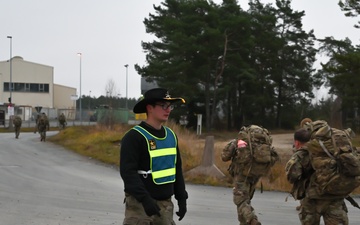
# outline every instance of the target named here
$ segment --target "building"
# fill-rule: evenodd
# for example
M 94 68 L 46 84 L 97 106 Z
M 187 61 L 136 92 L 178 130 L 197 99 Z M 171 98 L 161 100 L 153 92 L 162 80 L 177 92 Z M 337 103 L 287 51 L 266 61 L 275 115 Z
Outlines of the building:
M 76 88 L 68 87 L 62 85 L 54 84 L 54 67 L 37 63 L 26 61 L 20 56 L 16 56 L 12 58 L 11 65 L 9 60 L 5 61 L 0 61 L 0 110 L 6 110 L 5 116 L 7 120 L 9 118 L 7 108 L 10 102 L 15 106 L 14 115 L 20 115 L 25 120 L 31 119 L 36 113 L 36 107 L 41 107 L 41 111 L 47 113 L 50 118 L 56 117 L 59 110 L 65 110 L 74 111 L 76 108 L 76 102 L 73 98 L 76 94 Z M 76 116 L 72 112 L 71 115 Z

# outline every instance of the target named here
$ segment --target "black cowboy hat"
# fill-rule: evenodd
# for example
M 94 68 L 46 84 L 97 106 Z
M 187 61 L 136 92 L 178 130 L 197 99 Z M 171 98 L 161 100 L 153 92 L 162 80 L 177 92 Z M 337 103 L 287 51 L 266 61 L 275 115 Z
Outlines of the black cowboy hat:
M 179 97 L 177 98 L 171 98 L 171 96 L 169 94 L 168 90 L 167 90 L 163 88 L 153 88 L 155 89 L 148 90 L 148 91 L 144 93 L 143 99 L 136 104 L 133 109 L 133 112 L 136 113 L 145 113 L 146 111 L 146 105 L 154 103 L 158 101 L 163 101 L 173 102 L 182 101 L 180 102 L 185 103 L 184 99 Z

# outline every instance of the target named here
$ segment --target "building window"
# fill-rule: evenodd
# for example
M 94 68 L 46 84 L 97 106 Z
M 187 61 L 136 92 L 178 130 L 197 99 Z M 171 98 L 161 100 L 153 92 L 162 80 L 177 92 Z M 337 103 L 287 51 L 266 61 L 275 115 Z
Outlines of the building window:
M 30 84 L 30 92 L 39 92 L 39 85 L 37 84 Z
M 5 91 L 9 91 L 9 83 L 4 83 L 3 90 Z
M 14 90 L 14 91 L 19 92 L 24 92 L 25 90 L 25 84 L 23 83 L 14 83 L 14 87 L 15 85 Z
M 49 84 L 44 84 L 44 92 L 49 93 Z
M 44 92 L 44 84 L 39 84 L 39 92 Z
M 4 89 L 3 87 L 4 91 L 10 91 L 10 82 L 5 82 L 4 85 Z M 14 91 L 14 84 L 12 81 L 11 86 L 11 90 Z
M 49 93 L 49 84 L 40 83 L 42 84 L 34 83 L 11 83 L 12 89 L 12 91 L 17 92 L 35 92 Z M 8 92 L 10 91 L 9 86 L 10 88 L 10 82 L 4 82 L 3 87 L 4 92 Z

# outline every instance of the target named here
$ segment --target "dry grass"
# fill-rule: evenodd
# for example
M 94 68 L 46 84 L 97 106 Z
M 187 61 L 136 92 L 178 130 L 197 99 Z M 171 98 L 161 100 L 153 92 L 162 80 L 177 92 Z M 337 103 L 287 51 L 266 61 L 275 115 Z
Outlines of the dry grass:
M 49 137 L 47 140 L 63 146 L 77 153 L 99 160 L 99 161 L 113 165 L 119 165 L 119 148 L 120 142 L 122 135 L 131 127 L 123 126 L 117 126 L 110 130 L 104 127 L 98 126 L 78 126 L 74 127 L 68 127 L 60 132 L 55 136 Z
M 49 137 L 48 140 L 65 147 L 78 153 L 118 167 L 119 165 L 120 145 L 120 141 L 122 137 L 131 126 L 118 125 L 110 129 L 100 126 L 68 127 L 55 136 Z M 192 132 L 169 121 L 166 125 L 173 129 L 177 135 L 179 140 L 179 146 L 181 151 L 183 164 L 183 170 L 186 172 L 202 164 L 205 144 L 205 135 L 199 136 Z M 217 186 L 232 186 L 232 179 L 227 171 L 228 166 L 230 162 L 223 162 L 220 157 L 221 152 L 226 143 L 236 135 L 236 132 L 221 132 L 218 134 L 210 134 L 215 137 L 214 150 L 214 163 L 218 169 L 225 174 L 225 178 L 218 178 L 201 174 L 196 176 L 184 174 L 187 182 Z M 259 182 L 258 187 L 262 186 L 264 190 L 283 191 L 290 191 L 291 185 L 287 182 L 284 171 L 285 165 L 291 155 L 290 151 L 280 150 L 279 153 L 281 160 L 275 164 L 268 176 L 261 178 L 261 182 Z M 355 145 L 360 144 L 360 138 L 355 140 Z M 360 187 L 354 193 L 360 193 Z

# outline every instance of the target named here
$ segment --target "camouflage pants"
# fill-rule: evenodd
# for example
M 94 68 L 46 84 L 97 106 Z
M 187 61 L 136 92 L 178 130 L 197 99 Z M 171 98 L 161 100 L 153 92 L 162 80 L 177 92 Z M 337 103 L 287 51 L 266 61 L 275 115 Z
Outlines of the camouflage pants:
M 258 180 L 257 178 L 253 178 L 237 177 L 235 176 L 236 181 L 233 190 L 233 201 L 234 203 L 237 207 L 238 221 L 240 222 L 240 225 L 244 225 L 249 224 L 252 219 L 257 219 L 254 209 L 251 205 L 251 200 L 254 194 L 255 190 L 255 186 Z
M 46 135 L 46 129 L 39 129 L 39 133 L 40 135 L 41 141 L 44 141 L 45 143 Z
M 171 199 L 161 201 L 157 201 L 157 203 L 160 208 L 160 213 L 161 217 L 155 215 L 151 217 L 147 216 L 141 203 L 134 198 L 134 197 L 130 195 L 125 193 L 125 218 L 122 225 L 175 225 L 175 222 L 173 220 L 173 216 L 174 206 Z
M 15 126 L 15 137 L 18 138 L 20 133 L 20 128 L 22 127 L 18 126 Z
M 65 129 L 65 128 L 67 124 L 66 122 L 62 121 L 58 123 L 60 124 L 59 125 L 60 129 Z
M 302 206 L 299 214 L 299 218 L 302 225 L 319 225 L 321 217 L 322 215 L 325 225 L 348 225 L 348 220 L 346 204 L 345 205 L 344 199 L 333 199 L 329 200 L 317 199 L 310 199 L 306 197 L 300 202 Z

